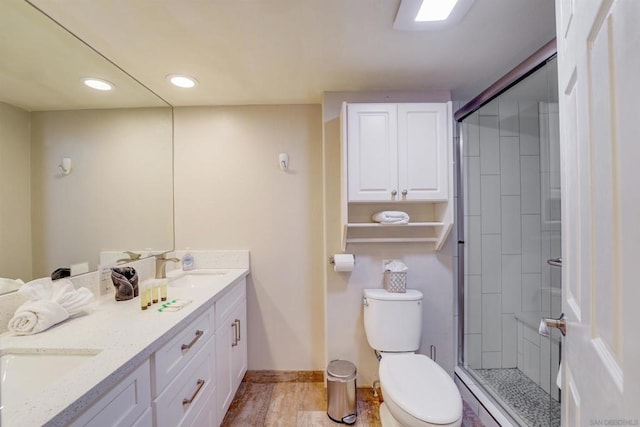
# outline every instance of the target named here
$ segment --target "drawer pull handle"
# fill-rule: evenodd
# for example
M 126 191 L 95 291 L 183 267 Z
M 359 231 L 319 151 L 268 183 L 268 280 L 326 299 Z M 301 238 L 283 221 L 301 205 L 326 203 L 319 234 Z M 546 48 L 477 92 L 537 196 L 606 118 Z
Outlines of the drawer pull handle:
M 195 332 L 195 336 L 192 341 L 188 344 L 182 344 L 181 349 L 182 353 L 187 351 L 201 338 L 204 333 L 202 330 L 198 330 Z
M 237 322 L 234 321 L 231 325 L 231 326 L 234 330 L 233 339 L 233 341 L 231 346 L 234 347 L 238 345 L 238 327 Z
M 194 401 L 198 394 L 201 390 L 205 383 L 205 380 L 201 379 L 197 379 L 197 387 L 191 398 L 187 399 L 187 398 L 183 399 L 183 407 L 188 405 L 192 403 Z

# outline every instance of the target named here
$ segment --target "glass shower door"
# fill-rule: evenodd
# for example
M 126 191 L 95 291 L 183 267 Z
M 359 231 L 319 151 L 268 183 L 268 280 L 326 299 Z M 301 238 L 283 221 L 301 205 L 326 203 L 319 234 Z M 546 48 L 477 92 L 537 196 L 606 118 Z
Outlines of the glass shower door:
M 464 225 L 464 322 L 463 365 L 469 373 L 517 423 L 524 425 L 560 425 L 559 391 L 556 384 L 562 341 L 557 330 L 552 330 L 549 338 L 538 335 L 538 327 L 542 317 L 558 317 L 560 313 L 561 269 L 550 265 L 547 260 L 561 257 L 560 224 L 560 186 L 557 75 L 554 58 L 534 73 L 462 121 L 462 182 Z

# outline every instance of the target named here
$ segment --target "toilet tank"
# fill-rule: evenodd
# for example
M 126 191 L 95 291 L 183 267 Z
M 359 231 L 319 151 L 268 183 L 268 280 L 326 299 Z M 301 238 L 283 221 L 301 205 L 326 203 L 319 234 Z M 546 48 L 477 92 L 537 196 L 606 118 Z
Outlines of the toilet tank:
M 422 302 L 423 296 L 420 291 L 409 289 L 404 293 L 390 293 L 383 289 L 365 289 L 363 301 L 365 334 L 370 345 L 374 350 L 392 352 L 412 352 L 418 350 L 420 343 L 422 324 Z

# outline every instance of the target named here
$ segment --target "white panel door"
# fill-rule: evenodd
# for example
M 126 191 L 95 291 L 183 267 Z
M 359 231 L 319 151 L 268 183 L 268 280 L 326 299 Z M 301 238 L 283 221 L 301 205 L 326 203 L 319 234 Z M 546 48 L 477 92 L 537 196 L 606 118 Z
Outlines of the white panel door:
M 640 258 L 640 191 L 640 118 L 637 107 L 640 97 L 640 0 L 556 0 L 561 135 L 563 278 L 563 308 L 568 323 L 563 356 L 563 426 L 638 425 L 640 420 L 640 284 L 638 267 Z
M 398 192 L 401 200 L 439 200 L 444 201 L 448 200 L 448 173 L 449 169 L 448 158 L 449 131 L 448 112 L 449 104 L 439 103 L 408 103 L 398 105 L 398 163 L 399 179 Z
M 347 109 L 347 157 L 348 201 L 388 201 L 397 200 L 397 104 L 348 104 Z

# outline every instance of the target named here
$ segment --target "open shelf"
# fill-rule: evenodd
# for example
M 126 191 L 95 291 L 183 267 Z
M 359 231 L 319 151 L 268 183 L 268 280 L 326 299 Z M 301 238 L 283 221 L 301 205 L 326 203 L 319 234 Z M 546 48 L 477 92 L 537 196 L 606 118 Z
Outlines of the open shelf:
M 343 214 L 342 247 L 346 251 L 346 245 L 354 243 L 426 243 L 432 245 L 435 250 L 440 249 L 452 227 L 452 209 L 451 204 L 446 202 L 390 203 L 345 203 L 346 210 Z M 412 220 L 406 224 L 383 224 L 371 221 L 371 216 L 375 213 L 384 210 L 397 210 L 407 212 Z

